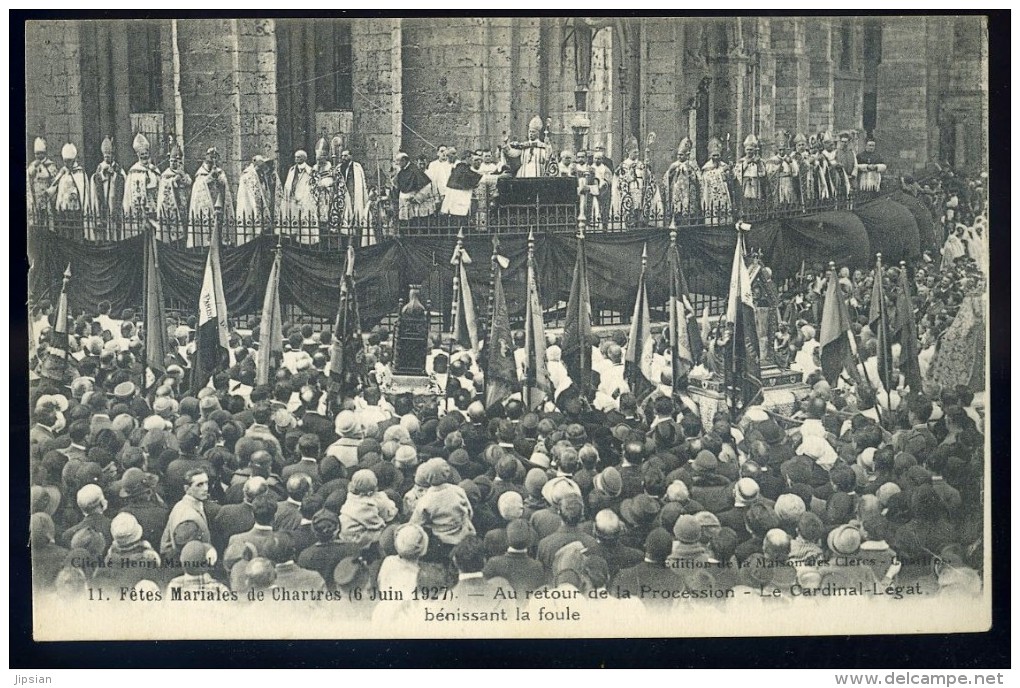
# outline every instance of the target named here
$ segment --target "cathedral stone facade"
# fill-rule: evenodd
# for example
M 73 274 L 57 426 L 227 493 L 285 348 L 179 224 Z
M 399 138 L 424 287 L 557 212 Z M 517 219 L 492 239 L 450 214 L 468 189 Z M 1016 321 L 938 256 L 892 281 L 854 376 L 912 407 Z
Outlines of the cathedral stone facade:
M 507 139 L 524 139 L 529 119 L 539 114 L 556 149 L 603 146 L 611 159 L 620 160 L 633 136 L 654 170 L 665 170 L 681 137 L 691 137 L 698 160 L 704 160 L 709 137 L 720 138 L 730 159 L 740 154 L 739 143 L 752 132 L 770 147 L 778 130 L 809 135 L 826 130 L 872 135 L 893 173 L 920 174 L 930 162 L 943 161 L 975 172 L 987 165 L 988 45 L 984 17 L 914 17 L 900 18 L 598 18 L 230 19 L 35 21 L 26 26 L 27 154 L 36 136 L 46 136 L 53 156 L 67 140 L 78 144 L 86 169 L 98 162 L 102 138 L 112 135 L 119 160 L 131 161 L 134 134 L 146 133 L 162 161 L 172 136 L 183 144 L 188 168 L 195 167 L 207 148 L 216 146 L 230 178 L 236 180 L 250 157 L 261 153 L 289 167 L 294 149 L 312 152 L 319 137 L 343 136 L 373 182 L 387 177 L 395 150 L 431 159 L 435 145 L 447 143 L 464 148 L 494 148 Z

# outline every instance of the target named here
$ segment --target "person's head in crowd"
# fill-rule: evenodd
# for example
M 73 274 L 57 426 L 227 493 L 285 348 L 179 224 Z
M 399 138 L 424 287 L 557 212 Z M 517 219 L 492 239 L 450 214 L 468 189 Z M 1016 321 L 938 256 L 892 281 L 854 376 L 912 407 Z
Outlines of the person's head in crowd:
M 481 572 L 485 564 L 485 550 L 483 540 L 475 535 L 468 535 L 452 549 L 451 556 L 452 562 L 461 575 Z
M 267 527 L 271 527 L 276 516 L 278 508 L 277 502 L 269 492 L 265 492 L 254 498 L 251 503 L 253 516 L 257 526 Z

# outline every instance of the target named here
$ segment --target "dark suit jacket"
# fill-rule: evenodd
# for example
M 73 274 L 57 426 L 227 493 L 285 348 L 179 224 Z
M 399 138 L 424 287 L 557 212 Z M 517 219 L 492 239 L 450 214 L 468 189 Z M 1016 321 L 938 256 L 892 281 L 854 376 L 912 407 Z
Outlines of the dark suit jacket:
M 560 548 L 572 542 L 579 541 L 587 548 L 593 546 L 598 543 L 592 536 L 585 533 L 576 527 L 571 527 L 564 524 L 556 531 L 541 540 L 538 547 L 538 559 L 547 571 L 551 571 L 554 557 Z
M 333 573 L 337 564 L 344 558 L 358 555 L 361 551 L 360 546 L 356 543 L 328 542 L 330 543 L 315 543 L 303 549 L 297 559 L 298 565 L 304 569 L 314 571 L 321 575 L 330 589 L 334 589 Z
M 223 552 L 231 536 L 251 530 L 255 523 L 252 507 L 249 503 L 229 504 L 222 506 L 211 523 L 211 535 L 214 546 L 219 552 Z
M 522 599 L 525 593 L 542 587 L 546 582 L 546 575 L 542 564 L 528 556 L 526 552 L 507 552 L 506 554 L 494 557 L 487 561 L 483 572 L 486 579 L 499 578 L 505 578 Z
M 587 555 L 602 557 L 608 564 L 610 579 L 616 576 L 619 571 L 634 566 L 642 561 L 644 556 L 641 550 L 626 546 L 617 541 L 599 541 L 594 545 L 588 548 Z
M 253 527 L 252 529 L 243 533 L 236 534 L 230 537 L 223 558 L 224 566 L 227 571 L 231 570 L 234 564 L 242 559 L 246 543 L 252 543 L 261 556 L 267 542 L 274 537 L 273 531 Z
M 299 526 L 301 521 L 300 506 L 287 500 L 279 501 L 276 514 L 273 524 L 274 531 L 290 531 L 295 529 Z
M 131 513 L 143 528 L 143 539 L 158 546 L 161 537 L 169 516 L 169 508 L 153 501 L 131 501 L 120 508 L 119 513 Z
M 299 473 L 304 473 L 313 479 L 313 488 L 317 487 L 320 483 L 318 467 L 317 462 L 311 461 L 300 461 L 297 463 L 288 465 L 281 470 L 280 479 L 286 484 L 287 480 L 293 475 Z
M 86 529 L 91 529 L 97 531 L 103 535 L 105 539 L 107 547 L 112 543 L 111 530 L 110 532 L 111 520 L 103 514 L 90 514 L 77 524 L 65 530 L 58 540 L 59 544 L 66 547 L 70 547 L 71 540 L 78 531 Z

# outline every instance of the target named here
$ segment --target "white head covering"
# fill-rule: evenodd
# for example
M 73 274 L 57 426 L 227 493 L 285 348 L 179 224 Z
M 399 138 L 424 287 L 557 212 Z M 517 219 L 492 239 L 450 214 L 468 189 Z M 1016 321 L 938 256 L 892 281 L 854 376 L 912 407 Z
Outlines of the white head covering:
M 150 148 L 150 144 L 147 138 L 142 133 L 138 133 L 133 141 L 132 147 L 136 153 L 149 152 Z

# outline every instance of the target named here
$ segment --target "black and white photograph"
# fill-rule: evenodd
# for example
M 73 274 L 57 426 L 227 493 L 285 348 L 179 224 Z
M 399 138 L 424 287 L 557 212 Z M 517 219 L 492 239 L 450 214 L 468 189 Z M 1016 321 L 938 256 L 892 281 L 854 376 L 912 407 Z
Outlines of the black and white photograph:
M 30 466 L 30 528 L 11 539 L 30 544 L 34 640 L 613 638 L 964 633 L 992 627 L 989 326 L 990 198 L 989 147 L 989 17 L 984 15 L 506 16 L 352 16 L 324 13 L 305 17 L 32 18 L 25 23 L 24 140 L 28 263 L 28 429 L 11 437 Z

